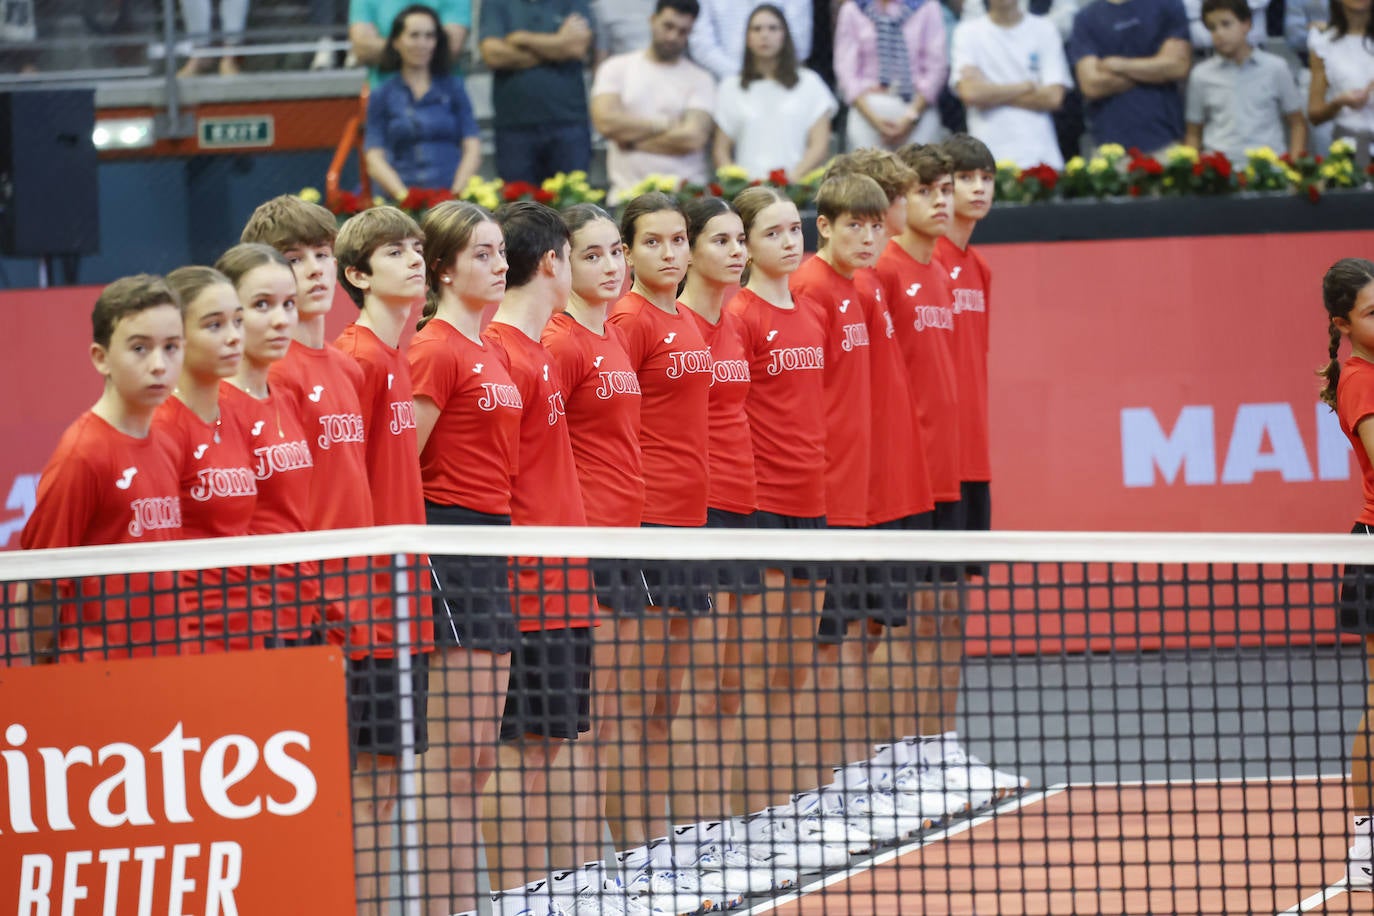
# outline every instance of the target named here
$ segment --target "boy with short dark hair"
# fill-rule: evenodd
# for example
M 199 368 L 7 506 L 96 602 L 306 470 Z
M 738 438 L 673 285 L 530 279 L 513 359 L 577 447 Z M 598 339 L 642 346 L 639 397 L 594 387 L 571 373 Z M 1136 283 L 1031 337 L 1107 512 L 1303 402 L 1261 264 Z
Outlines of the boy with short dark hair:
M 269 369 L 268 382 L 274 394 L 285 393 L 297 406 L 314 466 L 307 519 L 310 530 L 371 527 L 375 522 L 366 461 L 366 426 L 358 393 L 365 379 L 357 363 L 325 340 L 325 318 L 333 303 L 336 278 L 334 251 L 336 221 L 326 208 L 285 194 L 257 207 L 243 230 L 242 241 L 268 244 L 281 252 L 292 268 L 297 285 L 296 306 L 299 317 L 287 355 Z M 354 784 L 358 896 L 363 907 L 376 906 L 378 872 L 375 830 L 389 801 L 384 785 L 373 781 L 378 756 L 395 756 L 400 733 L 398 689 L 393 658 L 373 654 L 384 643 L 373 616 L 371 561 L 365 558 L 323 560 L 323 624 L 327 641 L 347 647 L 350 732 L 355 757 Z
M 1216 54 L 1194 67 L 1188 81 L 1185 108 L 1186 126 L 1184 144 L 1196 149 L 1221 152 L 1234 163 L 1244 164 L 1247 150 L 1266 146 L 1278 153 L 1300 154 L 1305 150 L 1307 130 L 1304 106 L 1296 81 L 1285 60 L 1251 45 L 1249 38 L 1253 14 L 1246 0 L 1203 0 L 1202 21 L 1211 37 Z
M 20 536 L 21 548 L 34 549 L 173 540 L 180 536 L 181 518 L 178 471 L 150 431 L 155 410 L 172 394 L 182 367 L 183 324 L 178 300 L 160 277 L 143 274 L 117 280 L 104 288 L 92 312 L 91 362 L 106 381 L 100 399 L 65 431 L 40 478 L 35 507 Z M 168 654 L 176 652 L 172 573 L 87 578 L 80 581 L 80 594 L 92 599 L 82 603 L 43 604 L 54 596 L 51 582 L 34 583 L 33 648 L 40 660 L 75 660 Z M 58 586 L 65 599 L 74 582 Z M 156 631 L 149 621 L 161 618 Z

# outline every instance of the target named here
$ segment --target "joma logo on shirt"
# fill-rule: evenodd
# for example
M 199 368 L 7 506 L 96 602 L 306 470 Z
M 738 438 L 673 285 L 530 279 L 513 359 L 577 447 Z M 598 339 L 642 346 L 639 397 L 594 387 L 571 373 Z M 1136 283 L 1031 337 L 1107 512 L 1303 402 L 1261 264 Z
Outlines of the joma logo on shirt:
M 256 478 L 260 481 L 269 479 L 273 474 L 293 471 L 311 467 L 313 463 L 308 446 L 304 440 L 268 445 L 255 449 L 253 453 L 258 462 L 254 470 Z
M 866 347 L 870 345 L 870 341 L 866 324 L 857 323 L 842 326 L 844 337 L 841 343 L 841 349 L 845 352 L 849 352 L 858 347 Z
M 477 403 L 480 410 L 491 411 L 499 407 L 522 409 L 523 405 L 518 388 L 513 385 L 489 383 L 483 383 L 481 387 L 484 393 Z
M 768 351 L 770 359 L 766 372 L 771 376 L 775 376 L 785 371 L 819 370 L 824 369 L 824 347 L 792 347 Z
M 964 312 L 985 312 L 985 302 L 983 290 L 979 289 L 955 289 L 953 293 L 954 297 L 954 310 L 956 314 Z
M 256 482 L 252 473 L 246 468 L 209 468 L 198 471 L 198 481 L 191 489 L 189 494 L 194 500 L 202 502 L 219 497 L 253 496 L 257 493 Z
M 399 435 L 404 429 L 415 429 L 416 425 L 412 400 L 390 402 L 390 412 L 391 416 L 389 428 L 392 435 Z
M 127 528 L 131 537 L 141 537 L 146 531 L 179 529 L 182 524 L 179 497 L 153 497 L 137 499 L 130 503 L 132 518 Z
M 709 374 L 713 372 L 713 360 L 709 350 L 702 349 L 696 350 L 675 352 L 670 354 L 670 364 L 665 375 L 670 379 L 676 379 L 686 374 L 697 373 L 704 373 Z
M 551 427 L 557 425 L 559 416 L 565 415 L 565 405 L 561 391 L 556 391 L 548 396 L 548 401 L 549 409 L 548 422 Z
M 718 383 L 726 383 L 749 382 L 750 378 L 749 364 L 744 360 L 715 360 L 713 367 L 713 377 L 712 384 Z
M 640 395 L 641 391 L 636 374 L 631 371 L 617 370 L 599 372 L 600 384 L 595 392 L 597 398 L 607 400 L 616 395 Z
M 320 448 L 327 451 L 334 443 L 365 442 L 365 425 L 362 417 L 357 414 L 329 414 L 319 417 L 321 432 L 317 440 Z
M 919 332 L 930 328 L 946 330 L 953 330 L 953 323 L 954 310 L 948 307 L 928 306 L 915 306 L 913 325 L 914 329 Z

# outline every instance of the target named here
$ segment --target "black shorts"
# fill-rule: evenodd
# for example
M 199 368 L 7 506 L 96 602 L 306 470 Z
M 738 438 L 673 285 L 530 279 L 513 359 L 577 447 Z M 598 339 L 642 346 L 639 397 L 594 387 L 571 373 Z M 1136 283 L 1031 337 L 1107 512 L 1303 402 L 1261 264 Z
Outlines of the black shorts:
M 1338 606 L 1340 629 L 1368 634 L 1374 632 L 1374 565 L 1346 565 L 1342 572 Z M 1361 536 L 1374 535 L 1374 526 L 1357 522 L 1350 533 Z
M 593 636 L 590 627 L 530 631 L 521 633 L 518 646 L 512 655 L 509 685 L 499 738 L 506 742 L 517 742 L 525 735 L 572 740 L 590 728 L 590 714 Z
M 431 601 L 434 618 L 435 643 L 441 647 L 459 647 L 503 654 L 510 653 L 519 639 L 510 587 L 511 564 L 507 556 L 434 556 L 429 557 L 434 589 Z M 426 503 L 426 518 L 429 525 L 475 525 L 510 526 L 509 516 L 487 514 L 461 507 Z
M 932 563 L 911 561 L 882 564 L 872 564 L 869 569 L 870 578 L 867 598 L 870 617 L 888 626 L 902 626 L 906 624 L 910 613 L 910 595 L 916 589 L 928 585 L 932 577 Z M 888 522 L 876 524 L 873 528 L 879 530 L 929 531 L 934 529 L 934 511 L 928 510 Z
M 823 530 L 827 528 L 826 516 L 800 517 L 780 514 L 762 510 L 755 512 L 756 527 L 760 529 L 781 530 Z M 792 580 L 813 581 L 823 581 L 831 572 L 831 563 L 820 563 L 794 564 L 784 559 L 764 561 L 763 565 L 765 569 L 777 569 Z
M 962 481 L 961 486 L 961 503 L 963 514 L 964 530 L 973 531 L 991 531 L 991 517 L 990 484 L 986 481 Z M 971 576 L 986 577 L 987 563 L 971 563 L 966 565 L 966 575 Z
M 933 513 L 933 529 L 939 531 L 965 531 L 965 513 L 962 501 L 943 502 L 937 501 Z M 964 581 L 964 564 L 940 563 L 931 565 L 930 582 L 952 583 Z
M 638 563 L 638 567 L 648 606 L 694 615 L 709 614 L 713 608 L 712 592 L 713 586 L 711 565 L 703 562 L 651 560 Z M 640 527 L 651 528 L 666 528 L 677 527 L 645 522 Z
M 429 664 L 429 655 L 414 654 L 409 657 L 411 682 L 409 704 L 402 706 L 396 657 L 382 658 L 371 656 L 348 660 L 346 668 L 348 691 L 348 716 L 351 752 L 355 755 L 362 753 L 391 756 L 400 756 L 402 716 L 410 720 L 413 730 L 415 753 L 423 753 L 430 747 L 427 727 Z
M 714 564 L 713 581 L 714 591 L 738 594 L 759 594 L 763 589 L 761 568 L 756 561 L 734 561 Z M 749 530 L 758 528 L 756 512 L 743 513 L 708 507 L 706 528 L 739 530 Z
M 620 559 L 596 558 L 589 560 L 598 606 L 608 612 L 624 616 L 642 616 L 649 603 L 649 596 L 639 563 Z

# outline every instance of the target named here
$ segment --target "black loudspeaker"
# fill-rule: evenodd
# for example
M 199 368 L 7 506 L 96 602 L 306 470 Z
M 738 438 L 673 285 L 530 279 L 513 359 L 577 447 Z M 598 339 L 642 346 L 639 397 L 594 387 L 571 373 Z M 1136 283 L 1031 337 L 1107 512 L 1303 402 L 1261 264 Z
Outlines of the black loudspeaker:
M 0 92 L 0 254 L 30 258 L 53 254 L 96 254 L 99 248 L 97 152 L 92 138 L 95 121 L 94 91 L 89 89 Z

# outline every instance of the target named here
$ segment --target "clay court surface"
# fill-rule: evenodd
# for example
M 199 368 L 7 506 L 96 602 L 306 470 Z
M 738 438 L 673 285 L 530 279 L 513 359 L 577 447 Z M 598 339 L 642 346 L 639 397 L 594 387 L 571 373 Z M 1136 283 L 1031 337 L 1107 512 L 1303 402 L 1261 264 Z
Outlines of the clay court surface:
M 1348 893 L 1330 886 L 1342 877 L 1347 828 L 1344 781 L 1330 778 L 1055 786 L 1003 803 L 995 813 L 956 824 L 802 889 L 802 894 L 753 907 L 749 912 L 796 916 L 955 914 L 1130 914 L 1335 912 L 1374 913 L 1374 893 Z

